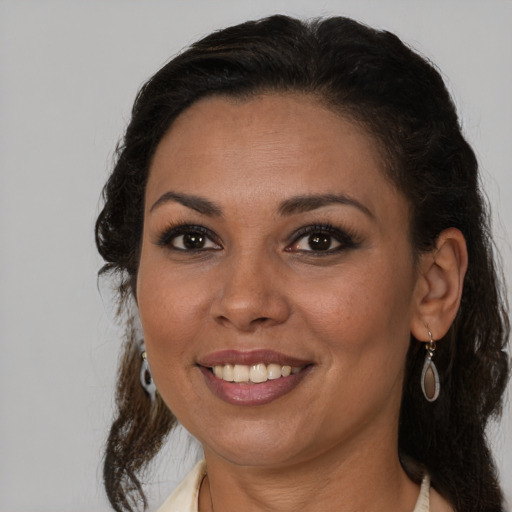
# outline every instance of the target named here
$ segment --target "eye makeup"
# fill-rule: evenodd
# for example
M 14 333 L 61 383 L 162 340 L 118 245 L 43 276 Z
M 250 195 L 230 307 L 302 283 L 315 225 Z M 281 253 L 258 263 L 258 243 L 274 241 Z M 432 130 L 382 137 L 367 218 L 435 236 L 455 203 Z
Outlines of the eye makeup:
M 360 244 L 360 239 L 358 235 L 349 229 L 336 226 L 329 222 L 321 222 L 303 226 L 293 232 L 287 239 L 285 243 L 284 252 L 289 253 L 299 253 L 314 256 L 326 256 L 357 248 Z M 186 253 L 196 253 L 223 249 L 220 237 L 212 230 L 200 224 L 184 221 L 173 221 L 157 234 L 154 240 L 155 245 L 169 250 Z
M 286 252 L 294 252 L 307 253 L 316 256 L 322 256 L 331 255 L 349 249 L 356 249 L 360 244 L 358 236 L 345 228 L 337 227 L 330 223 L 318 223 L 305 226 L 294 232 L 291 237 L 293 241 L 285 249 Z
M 154 242 L 158 246 L 172 250 L 187 252 L 195 252 L 209 250 L 220 250 L 222 247 L 219 242 L 219 237 L 211 230 L 201 225 L 188 223 L 174 223 L 168 226 L 159 234 Z

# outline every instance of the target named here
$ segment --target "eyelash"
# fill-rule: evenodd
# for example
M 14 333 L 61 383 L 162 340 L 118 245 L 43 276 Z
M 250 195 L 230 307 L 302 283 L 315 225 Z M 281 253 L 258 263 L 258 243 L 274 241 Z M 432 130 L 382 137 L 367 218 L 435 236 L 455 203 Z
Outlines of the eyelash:
M 299 252 L 305 254 L 310 254 L 316 256 L 325 256 L 340 252 L 344 250 L 356 248 L 359 244 L 356 235 L 345 229 L 338 228 L 328 223 L 323 224 L 316 224 L 302 227 L 291 236 L 292 241 L 285 249 L 286 252 Z M 171 250 L 192 253 L 198 253 L 215 250 L 220 250 L 222 247 L 217 236 L 210 230 L 201 225 L 179 224 L 168 228 L 157 238 L 156 243 L 159 246 L 171 249 Z M 304 238 L 313 235 L 325 235 L 334 239 L 340 245 L 334 249 L 320 250 L 316 251 L 299 249 L 294 251 L 292 246 L 296 245 Z M 193 249 L 195 248 L 187 249 L 176 247 L 172 243 L 180 236 L 197 235 L 207 238 L 211 242 L 219 246 L 219 249 L 210 247 Z
M 341 229 L 334 226 L 331 224 L 327 223 L 325 224 L 318 224 L 306 226 L 298 230 L 293 236 L 293 242 L 287 246 L 286 251 L 289 252 L 293 252 L 291 248 L 305 238 L 315 235 L 325 235 L 332 238 L 339 243 L 339 246 L 333 249 L 321 250 L 317 251 L 311 250 L 299 250 L 296 252 L 307 253 L 315 256 L 325 256 L 344 251 L 344 250 L 356 248 L 359 244 L 356 235 L 345 229 Z
M 199 235 L 204 237 L 219 246 L 218 237 L 211 231 L 203 226 L 198 225 L 181 224 L 169 227 L 159 236 L 156 242 L 157 245 L 168 248 L 172 250 L 186 252 L 191 252 L 195 253 L 207 250 L 212 250 L 212 248 L 184 249 L 173 246 L 172 242 L 176 240 L 179 236 L 190 235 Z

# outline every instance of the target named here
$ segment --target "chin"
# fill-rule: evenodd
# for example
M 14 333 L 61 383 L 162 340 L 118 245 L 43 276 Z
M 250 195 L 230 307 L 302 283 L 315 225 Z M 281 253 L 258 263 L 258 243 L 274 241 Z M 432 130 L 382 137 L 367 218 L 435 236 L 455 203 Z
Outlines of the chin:
M 274 424 L 265 420 L 260 420 L 261 425 L 242 425 L 236 429 L 228 429 L 225 435 L 209 435 L 207 439 L 199 439 L 204 449 L 206 457 L 210 451 L 231 463 L 240 466 L 267 467 L 279 466 L 298 456 L 304 448 L 305 439 L 303 434 L 288 425 Z

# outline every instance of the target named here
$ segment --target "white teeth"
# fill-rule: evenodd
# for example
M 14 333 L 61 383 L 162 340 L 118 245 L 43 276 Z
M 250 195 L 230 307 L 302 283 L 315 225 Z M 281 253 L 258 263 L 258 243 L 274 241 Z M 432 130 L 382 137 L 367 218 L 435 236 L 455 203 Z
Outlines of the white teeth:
M 224 365 L 223 367 L 221 366 L 216 367 L 222 369 L 222 374 L 221 378 L 226 381 L 231 382 L 235 381 L 234 380 L 234 369 L 233 365 Z
M 236 365 L 235 364 L 233 373 L 235 382 L 248 382 L 249 380 L 250 371 L 248 366 L 244 365 Z
M 269 380 L 272 380 L 277 379 L 281 377 L 281 365 L 275 364 L 270 364 L 268 365 L 267 366 L 267 376 Z
M 292 367 L 288 365 L 279 365 L 274 363 L 266 365 L 262 362 L 251 366 L 245 365 L 217 365 L 213 367 L 213 373 L 218 378 L 229 382 L 246 383 L 262 383 L 268 380 L 273 380 L 299 373 L 304 368 L 300 367 Z
M 263 363 L 251 366 L 249 376 L 250 381 L 254 383 L 258 383 L 265 382 L 267 379 L 267 372 L 266 367 Z

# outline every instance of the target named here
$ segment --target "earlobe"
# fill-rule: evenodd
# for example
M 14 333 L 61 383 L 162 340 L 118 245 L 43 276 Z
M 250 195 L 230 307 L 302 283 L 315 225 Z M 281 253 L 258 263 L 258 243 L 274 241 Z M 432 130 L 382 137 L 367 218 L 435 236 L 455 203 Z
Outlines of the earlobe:
M 437 239 L 436 246 L 432 251 L 422 254 L 420 262 L 419 274 L 415 292 L 415 309 L 411 324 L 411 332 L 417 340 L 428 341 L 428 328 L 436 339 L 440 339 L 446 334 L 456 316 L 459 307 L 462 294 L 464 277 L 466 272 L 468 261 L 466 242 L 460 230 L 452 227 L 443 231 Z

